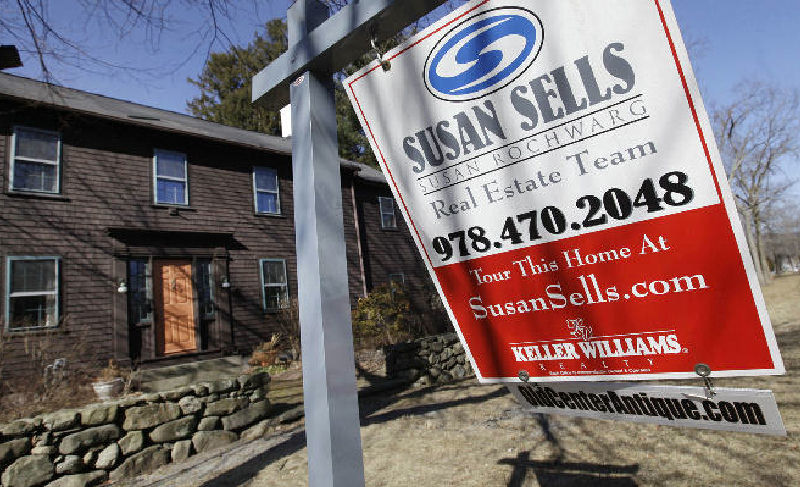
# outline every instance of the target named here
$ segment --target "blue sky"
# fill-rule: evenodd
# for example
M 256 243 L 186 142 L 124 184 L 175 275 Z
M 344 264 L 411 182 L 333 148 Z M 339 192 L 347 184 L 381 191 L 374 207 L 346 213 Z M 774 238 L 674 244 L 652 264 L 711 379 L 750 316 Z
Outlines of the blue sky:
M 100 16 L 88 23 L 80 18 L 81 10 L 70 0 L 50 3 L 51 15 L 57 27 L 86 46 L 87 50 L 120 65 L 135 66 L 137 70 L 121 71 L 100 68 L 99 73 L 83 71 L 70 66 L 52 65 L 56 80 L 66 86 L 179 112 L 186 112 L 186 101 L 199 94 L 198 90 L 186 81 L 187 77 L 196 77 L 200 72 L 208 52 L 210 36 L 197 26 L 202 25 L 201 16 L 185 9 L 185 4 L 173 1 L 167 15 L 174 21 L 170 30 L 162 32 L 158 36 L 140 29 L 128 33 L 118 40 L 120 29 L 111 28 Z M 684 39 L 701 47 L 694 50 L 694 67 L 707 104 L 726 101 L 731 95 L 731 88 L 741 81 L 759 79 L 797 90 L 799 86 L 799 0 L 672 0 Z M 246 44 L 268 19 L 284 15 L 290 0 L 270 0 L 266 1 L 242 1 L 230 12 L 234 22 L 222 21 L 223 29 L 234 44 Z M 24 67 L 6 71 L 13 74 L 37 78 L 40 74 L 35 58 L 25 57 Z M 227 41 L 215 43 L 212 50 L 219 51 L 227 45 Z
M 795 0 L 673 0 L 676 16 L 686 41 L 701 43 L 700 55 L 693 60 L 697 78 L 705 96 L 724 102 L 731 94 L 731 88 L 740 80 L 761 80 L 775 83 L 784 87 L 799 90 L 799 2 Z

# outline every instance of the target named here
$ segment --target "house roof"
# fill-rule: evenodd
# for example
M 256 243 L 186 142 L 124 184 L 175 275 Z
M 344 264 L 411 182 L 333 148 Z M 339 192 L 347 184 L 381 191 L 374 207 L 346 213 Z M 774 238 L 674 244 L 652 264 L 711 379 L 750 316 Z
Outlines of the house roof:
M 290 138 L 283 138 L 241 129 L 203 120 L 188 115 L 65 87 L 58 86 L 23 77 L 0 73 L 0 97 L 9 97 L 38 102 L 64 109 L 141 126 L 199 137 L 289 155 L 292 151 Z M 366 165 L 352 161 L 340 160 L 342 166 L 356 170 L 359 177 L 368 181 L 386 183 L 382 173 Z

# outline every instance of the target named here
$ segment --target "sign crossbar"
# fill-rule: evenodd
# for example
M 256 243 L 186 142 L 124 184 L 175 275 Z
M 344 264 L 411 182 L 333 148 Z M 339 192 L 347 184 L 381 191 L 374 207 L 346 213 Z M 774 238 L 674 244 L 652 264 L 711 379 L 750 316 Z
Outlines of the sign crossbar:
M 289 84 L 306 71 L 336 72 L 346 67 L 371 48 L 371 41 L 380 42 L 391 37 L 444 3 L 445 0 L 354 0 L 329 18 L 294 42 L 290 41 L 287 52 L 269 64 L 253 78 L 252 101 L 274 109 L 281 108 L 289 102 Z M 298 0 L 290 9 L 300 10 L 305 0 Z M 314 3 L 320 3 L 315 0 L 308 0 Z

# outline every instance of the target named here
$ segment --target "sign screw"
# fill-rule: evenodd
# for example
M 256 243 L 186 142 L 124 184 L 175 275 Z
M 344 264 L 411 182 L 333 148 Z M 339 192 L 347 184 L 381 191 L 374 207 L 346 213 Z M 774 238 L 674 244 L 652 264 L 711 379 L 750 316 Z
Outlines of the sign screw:
M 519 379 L 523 382 L 528 382 L 530 378 L 530 376 L 528 372 L 524 370 L 520 370 L 518 374 Z
M 712 382 L 710 378 L 711 372 L 711 368 L 707 364 L 699 363 L 694 366 L 694 370 L 697 375 L 703 378 L 708 398 L 710 399 L 715 396 L 716 393 L 714 391 Z
M 707 364 L 701 363 L 699 363 L 694 366 L 694 370 L 697 375 L 701 377 L 708 377 L 711 373 L 711 369 Z

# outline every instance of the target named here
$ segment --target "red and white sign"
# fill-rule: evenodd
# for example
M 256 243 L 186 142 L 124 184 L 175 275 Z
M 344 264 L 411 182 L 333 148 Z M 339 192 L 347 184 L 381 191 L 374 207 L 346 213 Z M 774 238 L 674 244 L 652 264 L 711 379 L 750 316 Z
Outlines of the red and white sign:
M 668 0 L 558 0 L 472 1 L 385 55 L 392 68 L 386 72 L 376 61 L 346 80 L 344 85 L 480 380 L 484 382 L 517 380 L 518 372 L 525 369 L 534 381 L 678 378 L 694 376 L 694 364 L 708 363 L 714 376 L 782 374 L 784 370 L 715 143 Z

